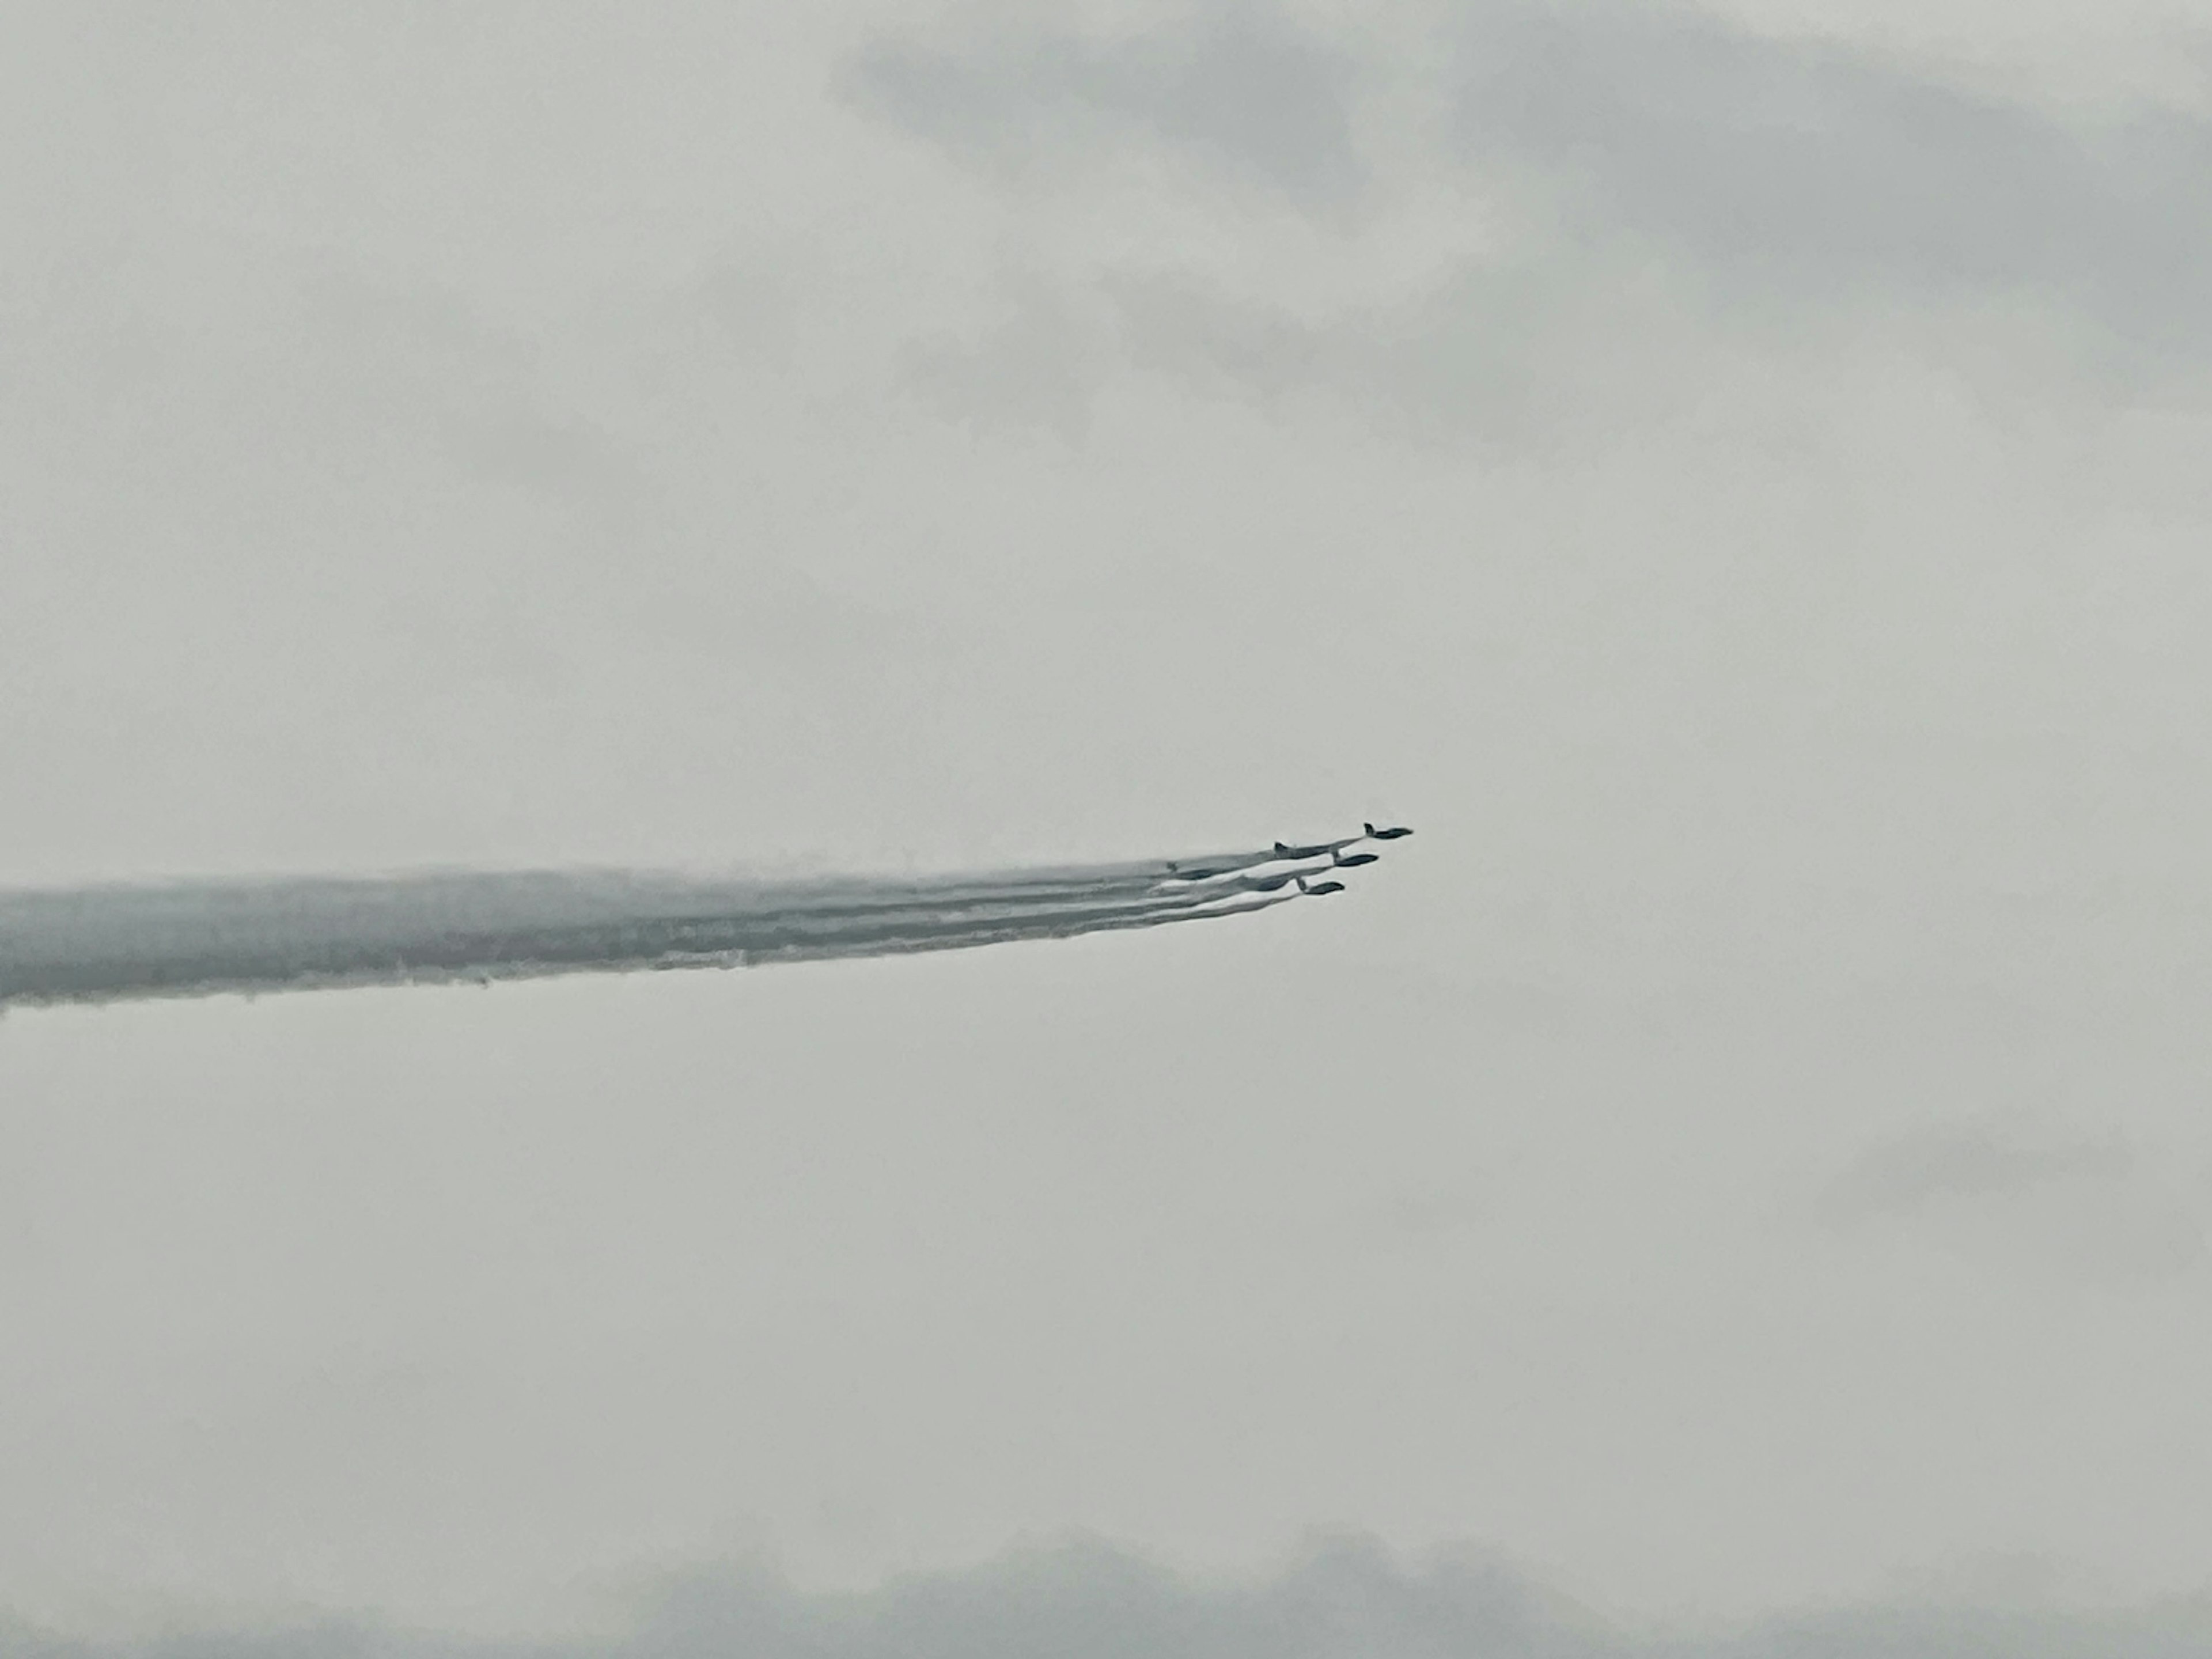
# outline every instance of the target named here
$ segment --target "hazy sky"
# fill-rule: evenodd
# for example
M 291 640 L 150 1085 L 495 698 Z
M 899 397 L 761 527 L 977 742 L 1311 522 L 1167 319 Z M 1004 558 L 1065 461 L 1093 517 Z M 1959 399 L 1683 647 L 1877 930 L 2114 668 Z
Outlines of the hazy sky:
M 2212 8 L 2106 0 L 1403 4 L 69 4 L 22 0 L 0 27 L 0 882 L 457 865 L 738 864 L 773 873 L 1079 861 L 1340 832 L 1387 814 L 1422 832 L 1346 899 L 1203 928 L 762 972 L 9 1013 L 0 1024 L 0 1610 L 59 1632 L 337 1614 L 487 1635 L 608 1629 L 666 1576 L 769 1563 L 700 1640 L 791 1644 L 799 1604 L 845 1633 L 806 1651 L 1021 1651 L 1024 1607 L 1176 1606 L 1190 1651 L 1245 1654 L 1324 1592 L 1370 1610 L 1361 1651 L 1612 1651 L 1428 1613 L 1439 1547 L 1628 1627 L 1744 1625 L 1743 1654 L 1797 1652 L 1808 1609 L 1850 1603 L 1873 1635 L 1926 1604 L 2129 1611 L 2039 1617 L 2056 1653 L 2203 1651 L 2212 1545 L 2212 1055 L 2205 1052 L 2212 830 Z M 1141 1612 L 1054 1625 L 1081 1656 L 1123 1652 Z M 1291 1553 L 1316 1526 L 1374 1540 L 1316 1565 Z M 647 1649 L 685 1650 L 675 1591 Z

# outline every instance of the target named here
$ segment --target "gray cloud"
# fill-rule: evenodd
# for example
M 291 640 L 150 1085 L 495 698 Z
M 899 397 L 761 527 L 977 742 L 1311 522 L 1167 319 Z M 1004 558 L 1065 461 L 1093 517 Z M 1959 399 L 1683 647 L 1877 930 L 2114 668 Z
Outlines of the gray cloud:
M 2134 394 L 2200 363 L 2212 342 L 2212 123 L 2172 110 L 2088 123 L 1967 88 L 1858 44 L 1765 36 L 1686 9 L 1620 5 L 1556 8 L 1479 0 L 1455 11 L 1444 50 L 1393 64 L 1255 9 L 1201 12 L 1148 34 L 1109 40 L 1054 31 L 1006 45 L 882 43 L 848 60 L 843 80 L 852 97 L 913 133 L 1005 177 L 1047 156 L 1097 158 L 1133 139 L 1168 146 L 1207 172 L 1226 164 L 1312 203 L 1360 195 L 1367 208 L 1337 231 L 1368 234 L 1389 190 L 1439 181 L 1492 197 L 1509 228 L 1492 246 L 1420 289 L 1297 311 L 1194 270 L 1136 270 L 1117 253 L 1097 274 L 1115 300 L 1127 360 L 1200 391 L 1279 409 L 1291 394 L 1310 392 L 1409 416 L 1413 428 L 1526 441 L 1596 416 L 1607 428 L 1647 416 L 1658 388 L 1691 385 L 1696 368 L 1669 359 L 1668 341 L 1708 324 L 1794 319 L 1839 307 L 2045 307 L 2087 326 L 2069 343 L 2074 369 Z M 1040 334 L 1034 295 L 968 358 L 928 357 L 947 412 L 970 422 L 1038 425 L 1073 437 L 1099 383 L 1095 338 L 1075 328 Z M 1347 114 L 1347 91 L 1361 82 L 1444 100 L 1443 149 L 1419 141 L 1385 161 L 1361 151 Z
M 1206 1659 L 1881 1659 L 1923 1654 L 2018 1659 L 2159 1659 L 2204 1652 L 2212 1639 L 2212 1607 L 2199 1599 L 2099 1613 L 1978 1607 L 1922 1598 L 1776 1618 L 1736 1632 L 1634 1633 L 1612 1627 L 1498 1559 L 1463 1551 L 1406 1565 L 1364 1536 L 1320 1540 L 1278 1576 L 1255 1583 L 1192 1579 L 1094 1541 L 1021 1552 L 968 1571 L 908 1577 L 868 1593 L 804 1593 L 760 1565 L 681 1574 L 641 1601 L 627 1628 L 594 1639 L 484 1642 L 337 1620 L 284 1628 L 202 1629 L 136 1640 L 79 1641 L 0 1624 L 0 1659 L 200 1659 L 205 1655 L 281 1654 L 308 1659 L 571 1659 L 597 1654 L 650 1659 L 742 1654 L 755 1659 L 1096 1659 L 1164 1655 Z
M 1856 1222 L 1878 1214 L 1916 1213 L 1944 1199 L 2005 1194 L 2057 1182 L 2124 1181 L 2134 1173 L 2134 1160 L 2124 1145 L 2109 1141 L 2037 1145 L 2017 1139 L 1990 1126 L 1925 1130 L 1874 1147 L 1852 1164 L 1827 1189 L 1826 1209 L 1835 1220 Z
M 2000 1266 L 2044 1265 L 2100 1279 L 2124 1280 L 2166 1279 L 2197 1266 L 2206 1253 L 2203 1226 L 2191 1198 L 2148 1167 L 2118 1136 L 2083 1139 L 2034 1133 L 2025 1125 L 1984 1121 L 1922 1127 L 1871 1146 L 1835 1176 L 1822 1191 L 1817 1208 L 1827 1224 L 1848 1230 L 1885 1223 L 1916 1225 L 1970 1255 Z
M 1064 289 L 1032 275 L 1011 284 L 1004 313 L 980 333 L 967 337 L 948 331 L 910 342 L 900 356 L 899 375 L 908 391 L 941 414 L 981 432 L 1013 426 L 1048 430 L 1071 444 L 1080 441 L 1090 428 L 1092 402 L 1103 381 L 1100 331 L 1088 324 Z
M 1591 227 L 1622 228 L 1673 245 L 1720 276 L 1732 299 L 1834 294 L 1876 285 L 1937 295 L 2014 293 L 2063 301 L 2143 350 L 2203 349 L 2212 247 L 2212 124 L 2168 112 L 2091 129 L 1938 81 L 1865 49 L 1817 41 L 1768 40 L 1685 11 L 1618 5 L 1553 9 L 1510 3 L 1470 6 L 1462 38 L 1457 130 L 1470 160 L 1524 160 L 1553 171 Z
M 1433 291 L 1411 301 L 1383 301 L 1316 318 L 1180 273 L 1108 271 L 1079 289 L 1030 275 L 1012 284 L 998 316 L 971 335 L 941 332 L 910 343 L 898 363 L 902 386 L 922 404 L 979 434 L 1030 428 L 1077 445 L 1091 431 L 1096 401 L 1120 366 L 1204 398 L 1238 403 L 1282 417 L 1319 402 L 1355 405 L 1403 441 L 1516 444 L 1620 428 L 1674 396 L 1665 378 L 1646 382 L 1647 392 L 1621 383 L 1612 331 L 1595 338 L 1582 333 L 1593 304 L 1589 283 L 1523 264 L 1456 271 Z M 1643 362 L 1665 346 L 1650 333 L 1635 348 Z
M 1616 428 L 1642 413 L 1650 398 L 1620 380 L 1613 328 L 1595 337 L 1583 329 L 1593 302 L 1589 283 L 1521 264 L 1462 270 L 1426 295 L 1315 319 L 1231 295 L 1201 282 L 1161 276 L 1117 276 L 1102 285 L 1114 301 L 1120 340 L 1132 366 L 1199 392 L 1283 413 L 1315 397 L 1351 403 L 1389 424 L 1395 438 L 1419 442 L 1439 435 L 1506 444 Z M 1635 347 L 1640 363 L 1666 349 L 1655 334 Z M 1663 402 L 1674 396 L 1664 377 L 1644 384 Z
M 1265 183 L 1303 202 L 1339 201 L 1358 186 L 1361 170 L 1351 137 L 1347 99 L 1354 75 L 1353 60 L 1255 6 L 1210 7 L 1171 29 L 1114 41 L 1053 31 L 969 52 L 912 40 L 884 41 L 856 54 L 845 67 L 843 88 L 853 99 L 963 157 L 1000 170 L 1018 171 L 1041 160 L 1066 157 L 1086 141 L 1144 137 L 1194 152 L 1233 175 Z

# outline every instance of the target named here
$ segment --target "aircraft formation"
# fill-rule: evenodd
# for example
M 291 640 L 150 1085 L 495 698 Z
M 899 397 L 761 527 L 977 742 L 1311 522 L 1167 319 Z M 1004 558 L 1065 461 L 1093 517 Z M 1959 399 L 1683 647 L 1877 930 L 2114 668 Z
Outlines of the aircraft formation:
M 1237 891 L 1272 894 L 1293 884 L 1299 896 L 1322 896 L 1346 891 L 1346 883 L 1334 878 L 1314 879 L 1333 871 L 1348 870 L 1377 863 L 1381 854 L 1369 851 L 1347 851 L 1366 842 L 1383 842 L 1408 837 L 1414 832 L 1407 826 L 1379 827 L 1370 822 L 1363 824 L 1363 834 L 1317 843 L 1291 844 L 1278 839 L 1268 854 L 1243 855 L 1228 860 L 1167 862 L 1168 882 L 1193 884 L 1214 882 L 1225 876 L 1234 878 L 1224 885 Z
M 532 978 L 560 974 L 741 966 L 944 951 L 1227 918 L 1346 890 L 1340 874 L 1378 861 L 1361 843 L 1402 839 L 1411 830 L 1366 825 L 1359 836 L 1180 859 L 900 877 L 854 876 L 783 881 L 636 870 L 414 872 L 378 877 L 276 877 L 0 893 L 0 1012 L 11 1003 L 100 1002 L 144 997 Z

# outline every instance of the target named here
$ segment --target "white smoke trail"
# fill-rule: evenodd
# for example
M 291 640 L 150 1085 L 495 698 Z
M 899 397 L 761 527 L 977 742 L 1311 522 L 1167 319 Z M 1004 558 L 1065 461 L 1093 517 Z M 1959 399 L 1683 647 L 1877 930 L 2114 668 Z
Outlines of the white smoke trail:
M 1185 859 L 908 878 L 763 882 L 640 872 L 429 873 L 377 878 L 273 879 L 0 893 L 0 1006 L 331 987 L 519 978 L 589 972 L 722 966 L 933 951 L 1136 928 L 1246 914 L 1304 896 L 1284 889 L 1293 873 L 1316 868 L 1269 850 Z

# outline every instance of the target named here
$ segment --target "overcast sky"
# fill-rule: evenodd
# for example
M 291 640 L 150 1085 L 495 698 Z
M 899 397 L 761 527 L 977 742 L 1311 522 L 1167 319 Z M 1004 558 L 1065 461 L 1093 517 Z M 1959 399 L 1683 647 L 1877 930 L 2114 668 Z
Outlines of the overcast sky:
M 2212 9 L 2150 0 L 1352 4 L 99 4 L 21 2 L 0 24 L 0 880 L 579 863 L 894 870 L 1147 856 L 1409 821 L 1421 832 L 1346 897 L 1237 922 L 878 963 L 9 1013 L 0 1032 L 0 1625 L 86 1637 L 337 1618 L 371 1629 L 846 1653 L 1020 1651 L 1036 1613 L 1073 1654 L 1255 1651 L 1322 1596 L 1352 1651 L 1623 1651 L 1639 1630 L 1734 1631 L 1746 1656 L 1918 1632 L 2100 1655 L 2203 1650 L 2212 1544 L 2212 1058 L 2204 1050 L 2212 805 Z

